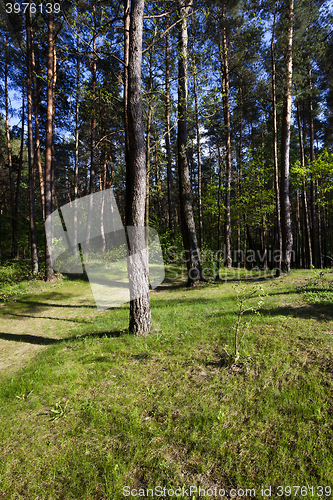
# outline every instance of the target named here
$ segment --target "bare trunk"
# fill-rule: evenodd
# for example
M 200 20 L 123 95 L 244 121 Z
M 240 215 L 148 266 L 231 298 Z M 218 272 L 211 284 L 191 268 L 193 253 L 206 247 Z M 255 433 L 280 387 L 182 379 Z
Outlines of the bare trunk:
M 51 158 L 52 156 L 51 173 L 51 208 L 52 212 L 58 207 L 58 203 L 55 190 L 56 186 L 55 177 L 55 165 L 53 164 L 54 154 L 54 147 L 55 125 L 55 91 L 57 75 L 57 58 L 55 46 L 55 43 L 53 43 L 53 70 L 52 93 L 53 108 L 52 125 L 52 153 Z
M 157 131 L 156 126 L 154 130 L 155 152 L 155 178 L 157 197 L 157 212 L 159 220 L 162 221 L 162 215 L 161 196 L 161 181 L 159 165 L 158 154 L 158 144 Z
M 201 175 L 202 177 L 201 168 L 201 156 L 200 133 L 199 124 L 198 101 L 196 81 L 195 53 L 194 38 L 193 40 L 193 62 L 194 66 L 193 71 L 194 96 L 195 100 L 195 112 L 196 128 L 197 150 L 197 160 L 198 182 L 198 211 L 199 239 L 200 251 L 203 247 L 203 233 L 202 210 L 202 188 Z
M 174 237 L 174 210 L 173 206 L 172 185 L 171 155 L 170 138 L 170 94 L 169 71 L 170 73 L 169 64 L 169 31 L 166 35 L 166 68 L 165 81 L 166 103 L 165 113 L 166 125 L 165 143 L 166 147 L 167 159 L 167 175 L 168 197 L 168 206 L 169 224 L 169 228 L 171 232 L 171 236 Z M 169 18 L 168 20 L 168 27 L 169 25 Z
M 128 117 L 128 111 L 127 113 L 128 105 L 128 75 L 129 53 L 129 39 L 130 17 L 130 0 L 124 0 L 124 19 L 123 17 L 124 25 L 124 118 L 125 140 L 125 155 L 126 165 L 128 164 L 129 144 L 129 139 L 128 134 L 129 130 Z
M 76 257 L 77 253 L 78 245 L 77 240 L 77 208 L 78 188 L 79 162 L 79 114 L 80 108 L 79 95 L 80 73 L 80 62 L 78 53 L 79 51 L 79 39 L 77 34 L 77 49 L 76 72 L 76 92 L 75 115 L 75 154 L 74 177 L 74 231 L 73 252 Z
M 29 176 L 29 194 L 30 216 L 30 230 L 31 248 L 32 270 L 33 274 L 37 276 L 39 269 L 38 262 L 37 241 L 35 211 L 34 177 L 34 166 L 33 143 L 33 135 L 32 112 L 33 105 L 32 104 L 32 29 L 30 13 L 29 9 L 26 10 L 26 23 L 27 47 L 26 51 L 27 57 L 27 85 L 28 131 L 28 154 Z
M 52 11 L 48 15 L 48 44 L 47 67 L 47 112 L 46 135 L 45 162 L 45 218 L 52 214 L 52 155 L 53 133 L 53 116 L 54 110 L 53 99 L 54 59 L 54 38 L 53 15 Z M 47 281 L 50 281 L 54 277 L 50 252 L 46 237 L 45 238 L 45 276 Z
M 149 87 L 148 108 L 147 130 L 146 133 L 146 167 L 147 171 L 146 180 L 146 189 L 145 212 L 145 224 L 147 228 L 149 226 L 150 206 L 150 185 L 151 163 L 151 132 L 153 109 L 152 111 L 151 98 L 152 86 L 153 82 L 152 75 L 152 64 L 153 48 L 151 48 L 149 55 Z
M 37 165 L 39 181 L 40 189 L 41 202 L 42 212 L 42 217 L 44 223 L 45 221 L 45 197 L 44 182 L 40 151 L 40 144 L 39 121 L 39 95 L 36 74 L 36 67 L 34 53 L 33 38 L 32 40 L 32 71 L 33 93 L 34 121 L 35 121 L 35 157 Z
M 96 76 L 97 72 L 96 49 L 96 38 L 97 34 L 96 25 L 96 7 L 95 0 L 92 0 L 92 7 L 94 23 L 93 30 L 92 57 L 92 66 L 91 70 L 92 76 L 92 107 L 91 130 L 91 140 L 90 163 L 89 195 L 92 195 L 94 191 L 94 187 L 96 171 L 96 160 L 95 156 L 96 142 Z M 91 227 L 93 197 L 90 196 L 89 200 L 85 238 L 84 249 L 85 258 L 87 259 L 89 254 L 89 250 Z
M 298 266 L 296 267 L 302 268 L 303 266 L 302 258 L 301 243 L 301 230 L 300 209 L 299 192 L 300 191 L 296 190 L 296 217 L 297 229 L 296 248 L 297 262 Z
M 307 252 L 308 260 L 307 258 L 309 270 L 312 266 L 312 252 L 311 239 L 308 209 L 307 195 L 306 190 L 305 180 L 303 177 L 302 186 L 302 192 L 303 206 L 305 226 L 306 232 Z M 301 117 L 300 108 L 298 100 L 296 101 L 297 111 L 297 117 L 299 137 L 300 154 L 301 158 L 301 165 L 303 169 L 305 166 L 305 157 L 303 139 L 303 134 Z M 296 91 L 297 88 L 295 84 Z
M 313 264 L 316 269 L 318 267 L 317 246 L 317 226 L 316 203 L 316 188 L 315 181 L 311 174 L 310 189 L 310 195 L 311 217 L 311 238 L 312 244 Z M 315 159 L 314 144 L 314 134 L 313 111 L 312 97 L 311 94 L 312 90 L 311 73 L 311 68 L 309 71 L 310 82 L 310 86 L 309 121 L 310 143 L 310 160 L 312 163 Z
M 222 166 L 222 162 L 220 149 L 220 145 L 221 144 L 217 143 L 218 159 L 219 170 L 218 185 L 218 237 L 217 235 L 218 246 L 217 250 L 219 251 L 221 248 L 222 241 L 221 234 L 221 201 L 222 195 L 221 197 L 222 179 L 223 173 Z M 218 256 L 218 268 L 220 265 L 220 259 Z
M 15 204 L 14 225 L 15 223 L 15 234 L 17 234 L 18 217 L 19 209 L 19 203 L 20 187 L 22 170 L 23 162 L 24 137 L 25 113 L 24 108 L 25 110 L 25 93 L 24 82 L 22 82 L 22 113 L 21 132 L 20 151 L 18 169 L 16 185 Z M 14 256 L 15 258 L 19 258 L 19 249 L 17 244 L 17 252 Z
M 223 25 L 222 36 L 223 62 L 223 75 L 222 84 L 223 100 L 224 122 L 225 134 L 226 156 L 226 184 L 225 207 L 225 249 L 226 253 L 225 258 L 225 264 L 227 268 L 232 268 L 231 247 L 231 215 L 230 211 L 231 191 L 231 141 L 230 118 L 229 91 L 229 79 L 228 56 L 228 52 L 226 32 L 225 24 Z M 222 5 L 222 18 L 224 22 L 226 15 L 225 8 L 225 4 Z
M 187 266 L 188 276 L 188 286 L 192 286 L 198 279 L 203 278 L 194 220 L 192 198 L 192 192 L 187 154 L 187 80 L 188 52 L 187 45 L 188 41 L 187 22 L 186 17 L 188 8 L 185 5 L 185 0 L 177 0 L 178 11 L 181 21 L 178 25 L 179 34 L 178 47 L 178 160 L 179 182 L 180 206 L 181 227 Z
M 6 31 L 5 52 L 5 93 L 5 105 L 6 121 L 5 125 L 6 131 L 7 151 L 8 157 L 9 182 L 10 186 L 11 210 L 12 224 L 12 257 L 16 257 L 18 254 L 17 226 L 15 223 L 15 202 L 14 183 L 13 178 L 12 157 L 12 153 L 10 136 L 9 119 L 9 108 L 8 85 L 8 35 Z
M 290 0 L 289 4 L 288 21 L 288 44 L 285 58 L 286 74 L 286 79 L 283 100 L 282 128 L 281 147 L 281 214 L 282 236 L 282 271 L 290 273 L 292 247 L 293 245 L 293 239 L 291 221 L 289 190 L 289 166 L 290 144 L 291 108 L 291 103 L 292 97 L 291 93 L 292 81 L 292 52 L 293 30 L 293 14 L 294 0 Z
M 273 118 L 273 148 L 274 170 L 275 205 L 276 211 L 276 219 L 278 242 L 278 248 L 279 254 L 278 262 L 276 262 L 276 276 L 280 276 L 281 272 L 282 248 L 282 235 L 281 222 L 280 199 L 279 181 L 278 162 L 277 128 L 276 92 L 276 79 L 275 56 L 274 49 L 275 27 L 278 4 L 277 0 L 274 15 L 271 43 L 271 56 L 272 78 L 272 96 Z
M 242 145 L 243 137 L 243 116 L 242 109 L 241 107 L 240 120 L 240 127 L 239 144 L 238 167 L 237 186 L 238 196 L 238 200 L 242 193 L 242 151 L 243 143 Z M 241 261 L 241 215 L 239 212 L 237 222 L 237 252 L 238 254 L 237 258 L 238 262 L 238 267 L 240 267 Z M 240 106 L 242 107 L 243 104 L 242 99 L 242 89 L 240 86 Z
M 126 226 L 134 226 L 129 251 L 128 270 L 131 298 L 130 307 L 129 332 L 142 336 L 148 335 L 151 325 L 151 317 L 149 293 L 148 264 L 145 254 L 146 245 L 144 224 L 145 220 L 146 176 L 146 160 L 142 106 L 141 84 L 142 40 L 144 0 L 131 0 L 131 7 L 129 41 L 128 86 L 127 117 L 124 125 L 129 127 L 126 133 L 129 140 L 129 148 L 126 166 Z M 142 259 L 135 258 L 141 251 Z
M 322 245 L 322 226 L 321 213 L 320 206 L 318 206 L 318 233 L 319 253 L 319 259 L 320 267 L 322 270 L 323 266 L 323 262 Z M 319 194 L 319 187 L 318 180 L 316 180 L 316 189 Z

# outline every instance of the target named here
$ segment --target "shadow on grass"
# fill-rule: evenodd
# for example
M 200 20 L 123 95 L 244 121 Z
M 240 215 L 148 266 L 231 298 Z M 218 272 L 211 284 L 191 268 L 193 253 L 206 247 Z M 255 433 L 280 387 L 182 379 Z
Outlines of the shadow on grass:
M 86 273 L 75 274 L 71 273 L 67 273 L 63 272 L 62 274 L 65 278 L 65 280 L 71 281 L 75 281 L 90 282 Z
M 16 300 L 16 303 L 18 303 L 32 307 L 44 307 L 69 308 L 86 308 L 97 309 L 96 305 L 80 304 L 76 305 L 72 304 L 64 304 L 60 303 L 60 304 L 52 302 L 52 303 L 43 302 L 37 301 L 30 301 L 22 299 L 23 300 Z
M 256 275 L 248 278 L 244 277 L 229 276 L 225 277 L 220 277 L 220 279 L 216 279 L 210 278 L 206 281 L 197 281 L 193 287 L 188 287 L 186 279 L 179 281 L 178 277 L 174 280 L 171 278 L 166 278 L 162 284 L 158 286 L 155 290 L 156 292 L 169 291 L 180 289 L 189 290 L 194 290 L 201 286 L 209 284 L 210 285 L 222 285 L 226 283 L 235 283 L 239 282 L 244 283 L 249 283 L 264 282 L 271 281 L 276 279 L 275 275 L 271 276 L 261 277 L 260 275 Z
M 106 338 L 120 337 L 127 334 L 129 332 L 126 330 L 115 330 L 117 331 L 105 332 L 96 332 L 75 336 L 59 339 L 49 338 L 45 337 L 26 334 L 15 334 L 0 332 L 0 339 L 9 341 L 20 342 L 39 345 L 48 345 L 59 344 L 68 342 L 73 341 L 79 341 L 83 340 L 87 338 L 99 338 L 108 337 Z
M 60 318 L 45 316 L 32 315 L 15 313 L 8 312 L 4 312 L 1 316 L 13 316 L 24 319 L 24 318 L 41 319 L 46 319 L 60 321 L 66 321 L 74 323 L 84 323 L 88 324 L 92 322 L 85 320 L 80 320 L 76 318 L 71 318 L 73 319 L 67 318 Z
M 320 321 L 329 321 L 333 319 L 333 305 L 322 304 L 318 303 L 319 304 L 309 304 L 301 306 L 295 307 L 289 306 L 277 307 L 270 309 L 264 309 L 260 310 L 260 316 L 291 316 L 296 318 L 309 319 L 316 319 Z

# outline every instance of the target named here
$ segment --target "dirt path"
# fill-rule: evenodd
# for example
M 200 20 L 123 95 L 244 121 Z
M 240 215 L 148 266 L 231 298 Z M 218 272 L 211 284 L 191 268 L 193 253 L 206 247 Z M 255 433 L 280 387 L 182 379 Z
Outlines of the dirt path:
M 70 336 L 70 332 L 80 323 L 93 321 L 97 311 L 88 283 L 79 284 L 59 282 L 45 285 L 37 292 L 30 293 L 16 300 L 1 305 L 0 310 L 0 377 L 5 374 L 12 373 L 25 365 L 38 353 L 50 345 Z

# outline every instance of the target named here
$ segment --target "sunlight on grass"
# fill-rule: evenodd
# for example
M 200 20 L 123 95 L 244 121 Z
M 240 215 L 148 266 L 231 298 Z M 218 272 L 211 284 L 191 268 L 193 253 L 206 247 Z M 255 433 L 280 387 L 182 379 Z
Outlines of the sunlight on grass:
M 7 499 L 123 499 L 123 487 L 140 488 L 196 486 L 225 488 L 226 492 L 239 487 L 256 488 L 258 498 L 262 487 L 299 484 L 314 488 L 333 484 L 332 376 L 333 370 L 332 337 L 325 333 L 332 328 L 333 313 L 319 308 L 310 311 L 297 287 L 307 283 L 308 273 L 298 270 L 289 276 L 262 283 L 267 295 L 259 316 L 254 316 L 236 364 L 225 364 L 223 346 L 232 342 L 238 307 L 232 283 L 200 284 L 192 290 L 165 284 L 151 294 L 153 329 L 147 340 L 127 334 L 128 305 L 102 312 L 82 307 L 82 313 L 91 315 L 88 323 L 78 322 L 63 335 L 63 340 L 46 348 L 26 368 L 9 377 L 4 376 L 0 389 L 1 421 L 0 493 Z M 81 293 L 85 298 L 90 284 L 64 281 L 54 302 L 69 306 L 79 303 Z M 48 304 L 42 293 L 29 300 Z M 301 498 L 320 498 L 309 489 Z

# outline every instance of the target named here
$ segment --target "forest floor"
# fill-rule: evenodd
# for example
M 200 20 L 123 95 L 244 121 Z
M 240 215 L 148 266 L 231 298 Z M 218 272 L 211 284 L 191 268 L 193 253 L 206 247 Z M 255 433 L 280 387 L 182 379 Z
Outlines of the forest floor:
M 181 495 L 198 498 L 197 488 L 216 488 L 217 496 L 264 498 L 262 488 L 272 487 L 272 498 L 333 498 L 333 273 L 318 271 L 294 271 L 288 276 L 268 280 L 242 279 L 249 294 L 253 285 L 260 283 L 266 294 L 259 314 L 253 317 L 241 347 L 239 359 L 233 364 L 225 354 L 232 351 L 240 304 L 235 293 L 239 280 L 205 283 L 188 290 L 183 283 L 167 281 L 151 293 L 152 331 L 147 340 L 127 334 L 129 304 L 111 310 L 97 311 L 88 282 L 77 280 L 59 279 L 55 282 L 27 281 L 11 296 L 8 292 L 0 308 L 0 498 L 11 500 L 94 500 L 119 499 L 129 495 L 152 496 L 146 489 L 163 488 L 152 492 L 157 496 L 173 496 L 171 489 L 185 488 Z M 244 330 L 253 312 L 242 314 L 240 332 Z M 245 306 L 256 308 L 259 300 L 256 294 Z

